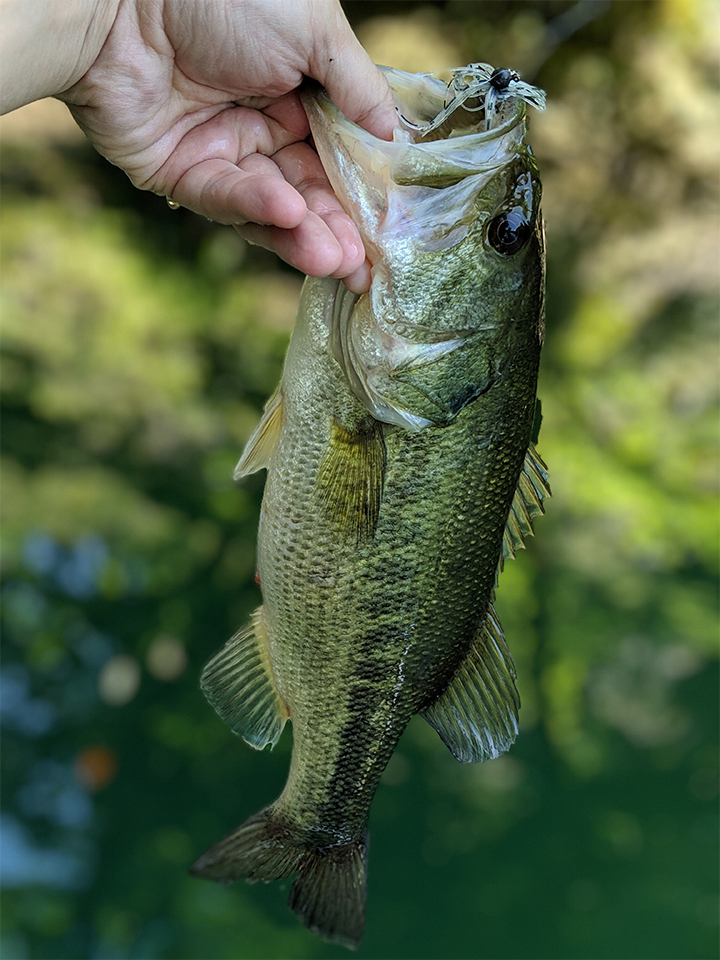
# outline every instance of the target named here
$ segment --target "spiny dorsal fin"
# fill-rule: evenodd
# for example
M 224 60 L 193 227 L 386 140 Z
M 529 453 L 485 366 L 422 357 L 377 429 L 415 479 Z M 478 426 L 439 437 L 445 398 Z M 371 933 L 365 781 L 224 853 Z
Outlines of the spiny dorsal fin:
M 515 557 L 517 550 L 524 548 L 526 537 L 534 534 L 532 519 L 537 515 L 544 513 L 543 501 L 549 497 L 551 493 L 548 483 L 548 470 L 532 444 L 528 448 L 504 532 L 502 553 L 498 571 L 499 576 L 505 559 Z
M 274 746 L 281 734 L 290 712 L 276 688 L 270 665 L 267 646 L 267 633 L 261 605 L 254 613 L 250 624 L 231 639 L 206 666 L 201 677 L 201 686 L 207 698 L 224 721 L 253 748 L 262 749 L 269 743 Z
M 282 384 L 279 384 L 275 391 L 265 405 L 264 412 L 259 424 L 253 432 L 245 446 L 244 450 L 234 472 L 234 479 L 237 480 L 267 467 L 270 460 L 278 444 L 282 422 Z
M 503 639 L 502 628 L 491 605 L 486 618 L 467 655 L 453 679 L 438 700 L 423 712 L 423 716 L 436 730 L 456 758 L 462 762 L 478 762 L 497 757 L 509 749 L 517 736 L 520 701 L 515 682 L 516 673 L 512 659 Z
M 386 453 L 382 425 L 372 417 L 366 417 L 353 430 L 348 430 L 335 419 L 332 424 L 331 438 L 320 465 L 317 482 L 317 486 L 329 514 L 344 535 L 358 542 L 365 538 L 372 538 L 377 522 L 382 495 Z

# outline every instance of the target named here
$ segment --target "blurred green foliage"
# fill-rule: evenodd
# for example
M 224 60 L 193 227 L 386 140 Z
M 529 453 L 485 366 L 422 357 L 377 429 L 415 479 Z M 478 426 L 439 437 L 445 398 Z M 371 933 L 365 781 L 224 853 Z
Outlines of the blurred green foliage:
M 554 496 L 531 547 L 503 573 L 497 605 L 518 666 L 523 703 L 521 736 L 509 756 L 478 767 L 458 765 L 429 727 L 418 718 L 409 726 L 373 803 L 368 927 L 360 958 L 712 958 L 717 954 L 717 100 L 717 6 L 703 0 L 595 2 L 587 25 L 572 24 L 578 8 L 565 0 L 414 3 L 363 1 L 345 7 L 374 58 L 405 69 L 430 70 L 480 59 L 517 68 L 548 91 L 548 113 L 531 118 L 531 139 L 543 174 L 548 241 L 547 335 L 541 386 L 544 416 L 539 449 L 550 465 Z M 289 733 L 272 754 L 257 754 L 237 740 L 204 702 L 196 682 L 202 665 L 257 605 L 253 549 L 263 478 L 234 487 L 231 470 L 280 372 L 302 278 L 233 233 L 139 192 L 84 144 L 36 131 L 32 139 L 5 138 L 2 158 L 3 400 L 3 957 L 8 958 L 269 958 L 338 956 L 299 926 L 284 904 L 289 885 L 220 887 L 188 877 L 187 866 L 205 847 L 278 794 L 288 767 Z

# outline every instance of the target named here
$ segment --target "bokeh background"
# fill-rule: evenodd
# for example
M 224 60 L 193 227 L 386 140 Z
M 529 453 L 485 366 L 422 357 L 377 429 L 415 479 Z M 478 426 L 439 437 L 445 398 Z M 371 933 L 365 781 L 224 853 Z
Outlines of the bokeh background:
M 518 669 L 523 702 L 521 736 L 508 756 L 481 766 L 458 765 L 424 720 L 411 723 L 383 779 L 372 809 L 368 927 L 358 958 L 717 958 L 717 772 L 718 8 L 711 0 L 535 0 L 417 3 L 347 2 L 347 13 L 374 60 L 411 71 L 443 71 L 478 59 L 516 68 L 548 91 L 548 112 L 530 116 L 530 137 L 543 174 L 548 245 L 547 334 L 540 389 L 545 414 L 538 447 L 550 466 L 553 497 L 528 550 L 505 568 L 497 604 Z M 305 932 L 284 905 L 290 882 L 224 887 L 188 877 L 187 865 L 211 843 L 278 794 L 287 771 L 291 733 L 270 753 L 256 753 L 235 738 L 204 701 L 197 683 L 202 664 L 246 619 L 259 600 L 253 580 L 256 526 L 263 476 L 233 486 L 231 471 L 280 372 L 302 279 L 270 254 L 247 246 L 235 233 L 141 193 L 89 148 L 59 103 L 46 100 L 2 121 L 3 519 L 2 814 L 3 958 L 327 958 L 347 955 Z

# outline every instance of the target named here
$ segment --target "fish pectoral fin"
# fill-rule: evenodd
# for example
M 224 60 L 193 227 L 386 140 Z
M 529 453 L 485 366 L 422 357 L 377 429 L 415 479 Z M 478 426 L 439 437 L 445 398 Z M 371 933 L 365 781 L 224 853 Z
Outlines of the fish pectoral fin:
M 421 713 L 436 730 L 456 758 L 462 762 L 478 762 L 495 758 L 508 750 L 517 736 L 520 701 L 515 684 L 516 671 L 510 654 L 504 642 L 501 626 L 491 604 L 485 620 L 466 657 L 453 679 L 438 700 Z
M 277 448 L 282 424 L 282 410 L 283 406 L 282 383 L 280 383 L 266 404 L 262 418 L 247 442 L 233 474 L 235 481 L 267 467 L 272 456 Z
M 250 624 L 231 639 L 207 664 L 201 677 L 201 687 L 210 703 L 225 722 L 252 747 L 261 750 L 269 743 L 274 746 L 281 734 L 290 713 L 278 691 L 273 677 L 269 659 L 266 627 L 261 606 L 254 613 Z
M 367 416 L 352 429 L 348 429 L 333 418 L 330 441 L 320 464 L 317 480 L 318 490 L 328 513 L 343 535 L 359 542 L 374 535 L 382 497 L 386 455 L 382 425 L 372 417 Z
M 548 479 L 548 468 L 536 452 L 534 445 L 530 444 L 526 455 L 504 531 L 502 552 L 499 564 L 498 575 L 502 570 L 505 559 L 515 557 L 517 550 L 525 548 L 525 537 L 534 535 L 533 518 L 544 511 L 543 501 L 551 495 Z

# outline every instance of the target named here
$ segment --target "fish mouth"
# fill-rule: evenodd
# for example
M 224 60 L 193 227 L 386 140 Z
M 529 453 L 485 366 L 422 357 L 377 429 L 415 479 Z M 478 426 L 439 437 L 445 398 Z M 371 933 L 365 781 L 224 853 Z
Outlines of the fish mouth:
M 485 101 L 490 99 L 482 89 L 482 84 L 464 84 L 462 90 L 454 77 L 466 71 L 455 71 L 453 79 L 448 84 L 431 75 L 415 74 L 380 66 L 392 90 L 399 122 L 399 131 L 395 135 L 395 140 L 410 139 L 417 144 L 450 140 L 455 140 L 459 137 L 481 135 L 479 143 L 501 136 L 510 128 L 522 121 L 525 115 L 525 100 L 521 97 L 505 96 L 501 102 L 501 110 L 485 111 Z
M 393 91 L 401 125 L 414 136 L 415 142 L 427 142 L 501 129 L 521 121 L 524 116 L 524 105 L 529 104 L 540 110 L 545 110 L 545 93 L 540 89 L 522 81 L 516 72 L 503 68 L 494 69 L 490 64 L 479 62 L 453 70 L 451 79 L 446 85 L 429 74 L 415 75 L 381 66 Z
M 316 147 L 335 193 L 359 229 L 372 263 L 381 258 L 389 221 L 395 222 L 429 196 L 443 190 L 443 224 L 435 220 L 436 203 L 426 228 L 421 225 L 415 235 L 421 244 L 424 228 L 427 244 L 444 246 L 460 236 L 452 227 L 465 219 L 464 212 L 485 185 L 503 167 L 513 160 L 524 148 L 526 102 L 533 102 L 524 89 L 538 93 L 535 99 L 544 103 L 542 92 L 518 81 L 517 86 L 522 89 L 516 96 L 512 87 L 499 101 L 495 96 L 493 117 L 484 109 L 491 96 L 464 83 L 469 73 L 490 77 L 492 68 L 484 64 L 472 64 L 453 75 L 462 79 L 448 83 L 426 74 L 412 74 L 381 66 L 394 95 L 398 119 L 392 142 L 379 139 L 345 117 L 321 87 L 307 85 L 300 91 Z M 490 80 L 479 82 L 491 90 Z

